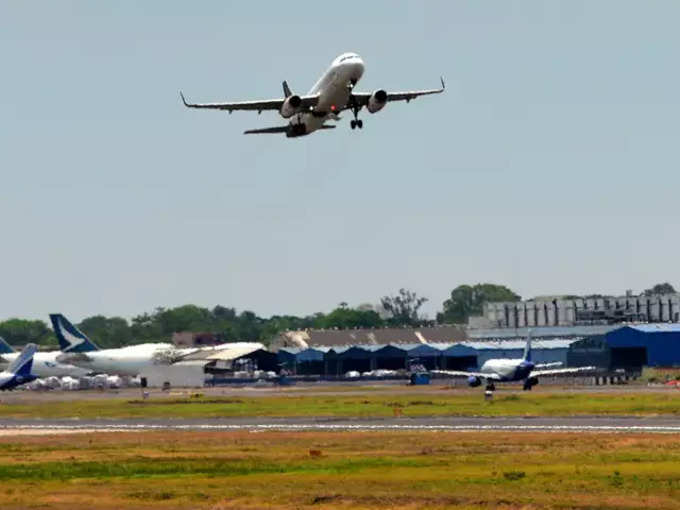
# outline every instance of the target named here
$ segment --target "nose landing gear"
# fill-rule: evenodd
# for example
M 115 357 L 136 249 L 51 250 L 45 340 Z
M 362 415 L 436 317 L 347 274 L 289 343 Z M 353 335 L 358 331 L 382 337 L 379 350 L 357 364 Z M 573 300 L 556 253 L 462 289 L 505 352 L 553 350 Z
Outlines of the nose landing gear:
M 363 125 L 363 124 L 362 120 L 358 119 L 354 120 L 351 120 L 350 125 L 352 130 L 353 130 L 358 127 L 360 129 L 362 129 Z

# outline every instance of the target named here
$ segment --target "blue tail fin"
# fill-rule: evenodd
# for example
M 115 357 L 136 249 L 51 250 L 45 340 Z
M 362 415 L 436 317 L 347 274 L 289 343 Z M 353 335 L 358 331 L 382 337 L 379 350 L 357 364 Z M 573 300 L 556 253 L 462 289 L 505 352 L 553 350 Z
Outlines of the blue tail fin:
M 11 353 L 15 352 L 13 348 L 1 337 L 0 338 L 0 354 L 4 354 Z
M 55 334 L 59 342 L 61 351 L 64 352 L 78 353 L 94 351 L 99 349 L 88 337 L 72 324 L 61 314 L 50 314 L 50 319 L 52 323 Z
M 526 345 L 525 348 L 523 357 L 524 361 L 527 361 L 531 362 L 532 360 L 532 351 L 531 353 L 532 346 L 531 348 L 532 333 L 530 329 L 528 332 Z
M 7 371 L 18 376 L 30 376 L 33 362 L 33 357 L 37 349 L 36 344 L 27 344 L 16 359 L 11 363 L 7 369 Z

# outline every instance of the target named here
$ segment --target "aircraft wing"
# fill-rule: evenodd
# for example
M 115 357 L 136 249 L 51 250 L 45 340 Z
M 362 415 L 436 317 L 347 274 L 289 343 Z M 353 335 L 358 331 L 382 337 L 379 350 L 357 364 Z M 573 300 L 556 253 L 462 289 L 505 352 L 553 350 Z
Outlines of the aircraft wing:
M 561 362 L 549 362 L 551 363 L 535 364 L 535 369 L 541 370 L 542 369 L 554 368 L 562 366 L 564 364 Z
M 483 379 L 498 381 L 501 379 L 499 375 L 494 373 L 485 373 L 477 372 L 459 371 L 437 370 L 432 370 L 431 373 L 449 376 L 450 377 L 458 377 L 462 378 L 473 377 L 477 377 Z
M 387 92 L 387 102 L 396 101 L 403 101 L 410 102 L 411 100 L 421 96 L 442 93 L 445 89 L 445 84 L 443 78 L 440 78 L 441 82 L 441 87 L 436 89 L 431 89 L 411 91 L 391 92 Z M 353 93 L 352 95 L 358 106 L 364 106 L 368 103 L 371 93 Z
M 256 111 L 260 112 L 266 110 L 280 110 L 286 98 L 257 101 L 231 102 L 219 103 L 191 103 L 187 102 L 181 91 L 180 95 L 185 106 L 191 108 L 227 110 L 230 113 L 236 110 L 243 110 Z M 300 109 L 308 109 L 314 107 L 318 102 L 318 95 L 311 96 L 300 96 L 301 104 Z
M 594 366 L 588 366 L 584 367 L 562 368 L 553 369 L 539 370 L 533 370 L 530 375 L 533 377 L 536 376 L 544 376 L 561 375 L 574 374 L 594 371 L 597 368 Z

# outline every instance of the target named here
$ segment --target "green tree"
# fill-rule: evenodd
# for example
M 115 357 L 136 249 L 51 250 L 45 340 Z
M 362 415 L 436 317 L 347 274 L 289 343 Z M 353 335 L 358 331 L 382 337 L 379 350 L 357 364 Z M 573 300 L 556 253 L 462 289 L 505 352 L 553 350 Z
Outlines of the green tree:
M 416 293 L 407 289 L 401 288 L 397 296 L 385 296 L 381 298 L 381 304 L 384 309 L 390 316 L 387 321 L 389 324 L 401 326 L 411 326 L 420 324 L 423 320 L 419 314 L 419 310 L 424 303 L 429 300 L 424 297 L 418 297 Z
M 315 327 L 325 329 L 337 328 L 341 329 L 360 328 L 369 328 L 382 326 L 383 322 L 379 315 L 374 310 L 361 310 L 349 308 L 341 305 L 330 313 L 315 320 Z
M 659 283 L 650 288 L 645 290 L 644 293 L 645 296 L 649 296 L 663 294 L 672 294 L 677 292 L 670 283 L 666 282 L 664 283 Z
M 99 346 L 103 348 L 112 348 L 127 345 L 133 342 L 132 332 L 129 324 L 124 318 L 118 317 L 114 317 L 108 318 L 101 315 L 85 318 L 77 327 Z
M 473 315 L 481 315 L 483 303 L 488 302 L 500 302 L 507 301 L 514 302 L 519 301 L 521 297 L 505 286 L 488 283 L 472 285 L 461 285 L 457 287 L 451 292 L 451 296 L 443 304 L 443 312 L 437 315 L 437 321 L 440 323 L 466 323 L 469 317 Z
M 34 343 L 44 345 L 57 345 L 57 341 L 52 332 L 42 320 L 28 320 L 13 318 L 0 323 L 0 335 L 10 344 L 16 346 L 22 346 L 28 343 Z

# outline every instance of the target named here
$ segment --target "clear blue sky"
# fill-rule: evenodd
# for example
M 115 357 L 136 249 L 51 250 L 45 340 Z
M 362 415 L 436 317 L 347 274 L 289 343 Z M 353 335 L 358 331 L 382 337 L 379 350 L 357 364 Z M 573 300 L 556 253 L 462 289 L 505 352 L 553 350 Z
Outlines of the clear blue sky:
M 678 63 L 680 3 L 672 1 L 470 1 L 433 2 L 167 2 L 53 2 L 7 1 L 0 3 L 0 169 L 0 219 L 3 239 L 0 262 L 0 319 L 16 316 L 46 319 L 47 312 L 61 311 L 77 320 L 95 313 L 126 316 L 185 303 L 233 306 L 262 314 L 326 312 L 340 302 L 372 302 L 404 285 L 429 298 L 430 317 L 457 284 L 486 281 L 506 284 L 526 298 L 541 294 L 639 291 L 661 280 L 680 285 L 678 195 L 680 188 L 680 74 Z M 347 114 L 338 129 L 295 140 L 274 136 L 242 136 L 243 129 L 282 124 L 277 115 L 186 110 L 179 104 L 178 89 L 195 101 L 264 99 L 280 96 L 283 78 L 298 92 L 307 91 L 337 54 L 356 50 L 367 63 L 360 90 L 437 87 L 440 73 L 447 77 L 447 93 L 406 104 L 392 104 L 376 115 L 363 114 L 364 130 L 351 132 Z

